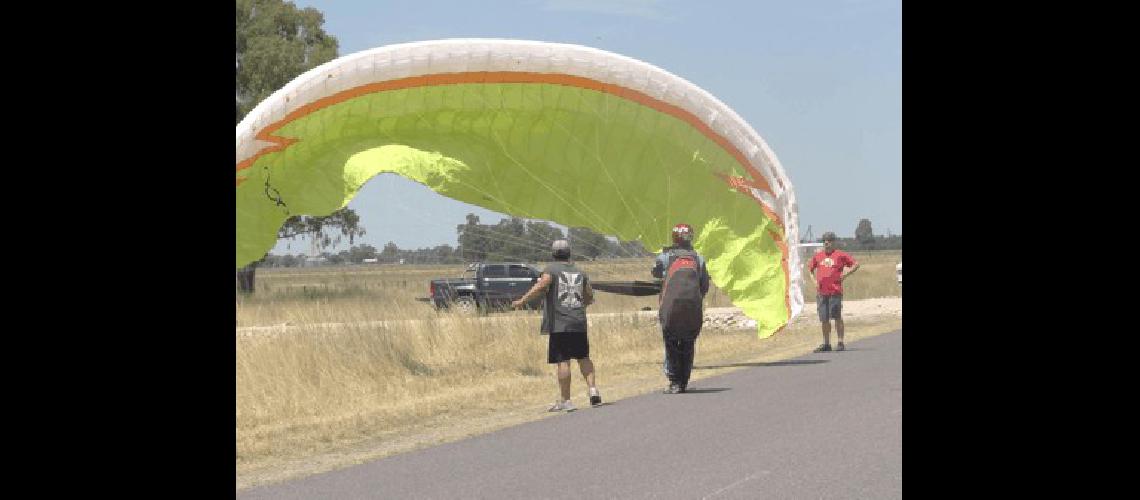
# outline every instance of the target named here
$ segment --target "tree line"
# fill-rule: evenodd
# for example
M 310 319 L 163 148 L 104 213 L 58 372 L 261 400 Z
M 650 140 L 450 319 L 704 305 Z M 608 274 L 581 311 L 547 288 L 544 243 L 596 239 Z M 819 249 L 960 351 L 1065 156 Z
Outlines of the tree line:
M 589 260 L 628 257 L 642 257 L 651 255 L 640 242 L 616 241 L 587 228 L 573 227 L 566 231 L 545 221 L 530 221 L 515 217 L 507 217 L 494 224 L 482 224 L 476 214 L 467 214 L 465 223 L 456 226 L 457 243 L 454 247 L 448 244 L 416 249 L 402 249 L 390 240 L 381 250 L 369 244 L 352 245 L 349 249 L 338 252 L 321 252 L 319 258 L 314 259 L 302 253 L 295 255 L 267 255 L 261 265 L 273 267 L 294 267 L 306 265 L 336 265 L 373 263 L 382 264 L 452 264 L 499 261 L 540 262 L 550 260 L 551 244 L 555 239 L 570 239 L 576 258 Z
M 854 232 L 854 237 L 846 238 L 837 236 L 837 242 L 839 247 L 848 251 L 900 250 L 902 249 L 902 235 L 893 235 L 883 236 L 874 234 L 872 224 L 869 219 L 863 218 L 858 221 L 857 226 Z M 821 242 L 822 240 L 818 238 L 814 242 Z M 807 243 L 807 241 L 801 241 L 801 243 Z
M 279 255 L 269 254 L 260 264 L 271 267 L 298 267 L 308 265 L 397 264 L 456 264 L 498 261 L 541 262 L 550 260 L 550 245 L 555 239 L 569 238 L 576 258 L 594 260 L 598 259 L 652 256 L 640 242 L 616 241 L 589 229 L 576 227 L 565 231 L 545 221 L 530 221 L 515 217 L 504 217 L 494 224 L 482 224 L 478 216 L 468 213 L 464 224 L 456 225 L 457 246 L 447 244 L 415 249 L 402 249 L 390 240 L 381 250 L 369 244 L 355 245 L 335 253 L 324 251 L 315 260 L 303 253 Z M 301 218 L 287 222 L 279 235 L 284 238 L 304 235 L 321 238 L 320 247 L 326 246 L 340 238 L 330 239 L 322 229 L 334 228 L 349 240 L 364 233 L 358 225 L 359 219 L 347 208 L 325 218 Z M 898 250 L 902 248 L 902 235 L 875 235 L 869 219 L 860 219 L 854 237 L 837 237 L 840 248 L 850 251 Z

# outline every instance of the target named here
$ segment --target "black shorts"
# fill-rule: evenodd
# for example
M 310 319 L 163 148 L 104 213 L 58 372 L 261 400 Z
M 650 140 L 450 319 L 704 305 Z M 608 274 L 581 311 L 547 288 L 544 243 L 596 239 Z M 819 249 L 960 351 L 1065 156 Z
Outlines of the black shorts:
M 548 355 L 548 363 L 558 363 L 575 359 L 589 358 L 589 344 L 586 332 L 562 332 L 549 334 Z
M 819 318 L 821 322 L 827 322 L 831 319 L 841 319 L 842 303 L 842 294 L 836 294 L 825 296 L 817 296 L 817 310 Z

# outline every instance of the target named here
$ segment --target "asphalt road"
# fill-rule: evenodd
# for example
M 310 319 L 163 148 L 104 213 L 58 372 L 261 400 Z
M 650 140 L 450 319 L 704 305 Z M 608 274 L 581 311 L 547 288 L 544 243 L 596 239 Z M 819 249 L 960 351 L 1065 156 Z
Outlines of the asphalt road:
M 556 416 L 465 440 L 288 482 L 239 491 L 238 499 L 479 498 L 649 498 L 672 499 L 841 498 L 902 498 L 902 337 L 901 330 L 853 342 L 845 352 L 813 354 L 786 361 L 758 364 L 743 370 L 690 383 L 690 393 L 677 395 L 649 394 Z M 703 368 L 698 340 L 696 370 Z

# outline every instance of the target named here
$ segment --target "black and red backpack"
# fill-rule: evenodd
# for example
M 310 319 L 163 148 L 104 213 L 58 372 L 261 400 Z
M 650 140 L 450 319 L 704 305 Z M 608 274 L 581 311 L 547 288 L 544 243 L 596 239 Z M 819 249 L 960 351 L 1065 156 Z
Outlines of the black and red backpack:
M 684 249 L 671 249 L 659 300 L 659 319 L 664 330 L 676 334 L 680 334 L 680 338 L 690 340 L 698 334 L 703 323 L 703 299 L 700 287 L 700 279 L 701 267 L 696 252 Z

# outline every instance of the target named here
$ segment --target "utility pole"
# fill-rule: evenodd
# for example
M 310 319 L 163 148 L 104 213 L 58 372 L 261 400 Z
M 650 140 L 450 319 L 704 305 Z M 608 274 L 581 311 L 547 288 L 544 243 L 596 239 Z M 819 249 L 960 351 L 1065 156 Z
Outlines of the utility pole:
M 800 243 L 809 243 L 814 242 L 814 237 L 812 233 L 812 227 L 813 226 L 809 225 L 805 234 L 801 238 Z

